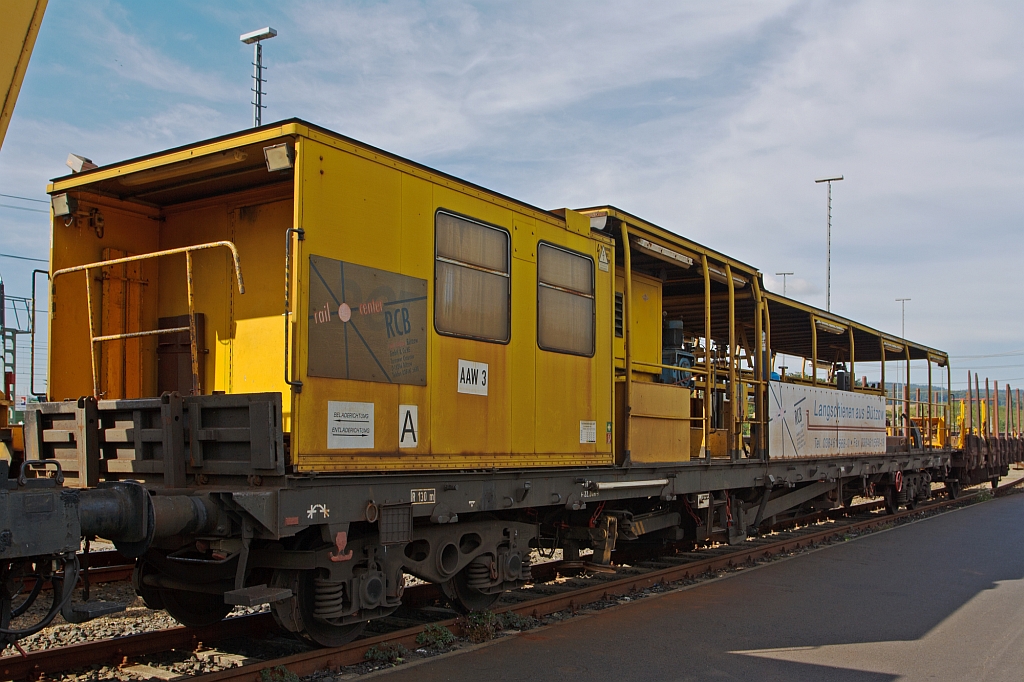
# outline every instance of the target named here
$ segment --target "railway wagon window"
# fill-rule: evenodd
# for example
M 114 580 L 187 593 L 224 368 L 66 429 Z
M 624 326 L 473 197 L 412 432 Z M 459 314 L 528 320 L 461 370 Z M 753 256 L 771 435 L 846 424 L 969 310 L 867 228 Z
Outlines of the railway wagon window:
M 440 333 L 502 343 L 510 340 L 510 292 L 509 235 L 505 231 L 439 211 L 436 215 L 436 243 L 434 320 L 436 329 Z
M 538 252 L 538 345 L 545 350 L 590 356 L 594 353 L 595 343 L 594 271 L 592 259 L 546 244 L 540 244 Z

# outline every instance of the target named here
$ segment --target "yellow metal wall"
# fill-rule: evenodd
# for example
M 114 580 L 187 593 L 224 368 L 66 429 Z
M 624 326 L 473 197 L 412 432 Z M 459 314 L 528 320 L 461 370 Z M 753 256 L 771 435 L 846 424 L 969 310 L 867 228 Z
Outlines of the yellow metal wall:
M 238 250 L 247 293 L 239 295 L 229 251 L 223 247 L 193 254 L 195 311 L 205 315 L 206 355 L 202 392 L 223 391 L 230 393 L 280 391 L 286 394 L 283 376 L 283 300 L 285 231 L 292 225 L 291 186 L 286 190 L 261 190 L 169 209 L 162 227 L 160 249 L 169 249 L 221 240 L 232 241 Z M 188 314 L 186 266 L 184 254 L 160 259 L 160 318 Z M 286 424 L 290 407 L 286 400 Z
M 612 340 L 614 272 L 599 269 L 599 249 L 604 248 L 614 264 L 612 240 L 590 234 L 587 217 L 567 211 L 563 220 L 317 132 L 297 133 L 295 182 L 161 209 L 148 209 L 80 193 L 79 200 L 84 210 L 102 200 L 107 232 L 101 240 L 82 226 L 53 226 L 53 268 L 100 261 L 103 248 L 142 253 L 221 240 L 234 241 L 240 253 L 247 294 L 239 296 L 226 249 L 194 254 L 195 309 L 206 317 L 204 393 L 278 391 L 284 395 L 285 427 L 291 431 L 291 462 L 300 470 L 343 471 L 611 464 L 612 460 Z M 427 383 L 425 387 L 306 376 L 309 258 L 313 254 L 422 279 L 428 283 Z M 441 208 L 505 229 L 511 237 L 511 342 L 502 345 L 440 335 L 433 330 L 434 215 Z M 595 261 L 595 355 L 587 358 L 538 349 L 536 245 L 542 240 L 588 255 Z M 76 273 L 57 283 L 55 334 L 51 341 L 49 383 L 55 399 L 74 398 L 91 393 L 84 277 Z M 156 329 L 158 318 L 187 314 L 185 258 L 179 255 L 146 262 L 142 329 Z M 372 451 L 327 450 L 327 401 L 373 402 L 375 407 L 375 446 Z M 296 243 L 293 308 L 295 377 L 305 384 L 299 394 L 284 385 L 282 299 L 285 229 L 304 227 L 306 240 Z M 457 392 L 458 360 L 488 363 L 491 380 L 487 397 Z M 419 407 L 419 446 L 414 449 L 398 449 L 398 405 Z M 156 338 L 147 340 L 143 358 L 145 395 L 156 395 Z M 597 443 L 580 443 L 581 422 L 596 422 Z M 100 320 L 99 283 L 94 310 Z
M 105 247 L 138 254 L 159 249 L 159 232 L 158 211 L 136 206 L 127 206 L 112 200 L 85 194 L 71 193 L 80 201 L 80 213 L 87 215 L 90 209 L 98 209 L 105 219 L 102 239 L 83 216 L 67 226 L 64 218 L 54 219 L 51 234 L 51 271 L 101 261 Z M 51 400 L 75 399 L 93 394 L 85 273 L 78 272 L 60 276 L 54 283 L 55 291 L 47 357 L 49 366 L 47 392 Z M 143 329 L 156 328 L 159 270 L 151 260 L 143 265 L 143 276 L 148 282 L 143 288 Z M 144 374 L 142 383 L 144 395 L 153 395 L 156 389 L 155 340 L 146 338 L 142 341 Z M 94 332 L 101 334 L 102 316 L 102 287 L 98 279 L 100 271 L 93 270 L 92 282 Z M 98 353 L 97 366 L 102 362 Z
M 630 427 L 630 459 L 636 463 L 658 463 L 690 460 L 690 390 L 677 386 L 647 382 L 633 382 Z
M 662 284 L 660 280 L 637 272 L 632 272 L 631 304 L 626 306 L 633 321 L 632 362 L 639 363 L 662 364 Z M 615 358 L 617 367 L 624 368 L 624 338 L 615 338 Z M 624 269 L 620 267 L 616 269 L 615 284 L 615 291 L 620 293 L 624 292 Z M 629 328 L 625 318 L 623 324 L 625 334 Z M 660 370 L 650 370 L 655 374 L 660 374 Z M 634 372 L 644 372 L 634 368 Z
M 194 256 L 195 310 L 206 318 L 204 394 L 217 390 L 231 392 L 284 391 L 282 301 L 285 230 L 292 225 L 291 185 L 271 190 L 262 190 L 166 209 L 163 213 L 81 193 L 80 213 L 96 207 L 102 212 L 105 224 L 102 239 L 81 219 L 68 228 L 57 218 L 53 231 L 52 262 L 54 270 L 102 260 L 104 248 L 138 254 L 220 240 L 233 240 L 239 251 L 247 293 L 240 297 L 227 249 L 198 252 Z M 57 279 L 49 357 L 50 399 L 61 400 L 92 394 L 88 323 L 84 273 L 73 273 Z M 143 261 L 142 330 L 157 329 L 159 318 L 188 314 L 185 256 L 181 255 Z M 157 395 L 156 338 L 142 339 L 142 396 Z M 103 292 L 96 269 L 93 279 L 93 315 L 98 335 L 102 329 Z M 290 405 L 285 401 L 286 423 Z
M 531 213 L 478 190 L 383 159 L 327 137 L 300 138 L 297 165 L 297 220 L 306 232 L 297 257 L 298 279 L 296 366 L 304 389 L 293 398 L 297 423 L 292 435 L 292 460 L 300 470 L 422 469 L 611 463 L 611 446 L 604 435 L 611 417 L 611 275 L 596 268 L 597 242 L 554 218 Z M 428 282 L 428 359 L 426 387 L 305 376 L 309 262 L 312 254 L 424 279 Z M 490 343 L 440 335 L 433 330 L 434 214 L 440 208 L 506 229 L 511 238 L 512 332 L 509 344 Z M 592 359 L 538 350 L 536 338 L 536 244 L 541 238 L 594 257 L 597 282 L 597 351 Z M 373 402 L 374 406 L 374 450 L 327 450 L 327 401 Z M 488 396 L 458 393 L 457 370 L 459 359 L 489 364 Z M 398 407 L 401 403 L 419 406 L 419 446 L 414 449 L 398 449 Z M 598 423 L 598 444 L 580 444 L 580 420 Z

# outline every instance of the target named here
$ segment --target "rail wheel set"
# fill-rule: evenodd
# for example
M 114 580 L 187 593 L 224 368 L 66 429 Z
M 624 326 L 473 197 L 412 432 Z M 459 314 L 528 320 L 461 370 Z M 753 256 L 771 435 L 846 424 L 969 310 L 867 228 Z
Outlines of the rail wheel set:
M 955 498 L 963 486 L 997 480 L 1024 457 L 1018 404 L 976 391 L 966 403 L 952 401 L 947 354 L 763 290 L 758 269 L 691 241 L 612 206 L 542 210 L 299 120 L 289 120 L 66 176 L 52 181 L 52 237 L 47 300 L 31 302 L 49 315 L 48 382 L 19 425 L 0 428 L 8 460 L 0 465 L 0 632 L 7 643 L 37 631 L 57 616 L 77 623 L 124 607 L 82 598 L 89 565 L 81 540 L 103 537 L 136 562 L 132 585 L 149 606 L 193 627 L 216 624 L 236 606 L 268 605 L 279 626 L 317 645 L 340 646 L 401 605 L 407 574 L 434 584 L 461 611 L 487 609 L 507 590 L 531 581 L 530 552 L 561 552 L 565 563 L 608 569 L 614 549 L 724 536 L 735 543 L 784 518 L 849 505 L 856 496 L 883 496 L 891 512 L 929 499 L 937 483 Z M 53 600 L 43 619 L 23 626 L 21 617 L 36 598 Z M 53 592 L 18 587 L 50 581 Z

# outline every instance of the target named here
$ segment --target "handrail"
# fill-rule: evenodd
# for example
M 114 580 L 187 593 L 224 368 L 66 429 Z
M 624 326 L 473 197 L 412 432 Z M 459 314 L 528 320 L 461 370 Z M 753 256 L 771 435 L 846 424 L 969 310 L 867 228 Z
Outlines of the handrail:
M 30 337 L 30 393 L 35 397 L 46 397 L 46 392 L 36 392 L 34 387 L 35 371 L 35 345 L 36 323 L 36 275 L 41 273 L 46 275 L 48 279 L 50 278 L 48 270 L 36 269 L 32 271 L 32 301 Z
M 90 355 L 92 368 L 93 394 L 96 399 L 100 397 L 96 350 L 97 343 L 114 340 L 166 334 L 188 330 L 190 339 L 190 350 L 192 370 L 192 395 L 199 395 L 201 391 L 198 364 L 198 345 L 195 315 L 192 254 L 197 251 L 221 247 L 231 250 L 239 294 L 245 294 L 238 251 L 231 241 L 217 241 L 207 243 L 130 256 L 61 269 L 53 272 L 51 279 L 51 298 L 56 296 L 56 279 L 60 276 L 76 272 L 86 272 L 86 290 L 90 343 Z M 95 335 L 92 301 L 92 283 L 89 278 L 89 270 L 184 253 L 186 259 L 187 293 L 189 326 L 100 336 Z
M 208 243 L 153 252 L 93 263 L 61 269 L 53 272 L 51 281 L 62 275 L 80 271 L 88 270 L 142 260 L 214 248 L 219 247 L 225 247 L 231 249 L 237 281 L 240 295 L 245 293 L 240 264 L 240 260 L 237 249 L 233 243 L 229 241 L 222 240 Z
M 300 242 L 304 240 L 304 230 L 300 228 L 287 228 L 286 233 L 285 272 L 285 302 L 284 325 L 284 379 L 286 384 L 294 389 L 296 393 L 300 393 L 303 385 L 302 381 L 291 378 L 289 371 L 290 366 L 289 357 L 289 345 L 291 330 L 291 282 L 292 235 L 295 234 Z
M 639 361 L 633 361 L 632 364 L 634 368 L 648 368 L 661 370 L 666 369 L 692 373 L 706 376 L 708 372 L 705 368 L 694 366 L 686 367 Z

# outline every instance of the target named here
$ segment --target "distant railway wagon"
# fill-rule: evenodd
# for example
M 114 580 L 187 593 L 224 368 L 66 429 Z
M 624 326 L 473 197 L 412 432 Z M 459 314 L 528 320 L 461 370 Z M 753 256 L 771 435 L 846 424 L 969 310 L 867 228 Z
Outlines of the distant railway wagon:
M 289 120 L 53 180 L 47 394 L 26 416 L 24 459 L 13 458 L 0 515 L 0 556 L 11 579 L 58 569 L 53 611 L 80 621 L 115 607 L 75 600 L 80 536 L 108 538 L 137 562 L 133 585 L 147 603 L 190 625 L 215 623 L 237 605 L 269 604 L 280 625 L 324 646 L 342 643 L 401 604 L 406 573 L 439 585 L 458 609 L 487 609 L 506 589 L 530 580 L 530 550 L 561 550 L 565 559 L 607 567 L 617 545 L 698 540 L 723 531 L 736 542 L 781 515 L 848 504 L 856 495 L 884 495 L 891 509 L 929 498 L 937 481 L 955 496 L 962 484 L 998 479 L 1022 451 L 1015 437 L 980 439 L 951 423 L 947 354 L 765 291 L 758 269 L 610 206 L 545 211 L 299 120 Z M 926 399 L 887 398 L 886 382 L 909 381 L 911 365 L 928 368 Z

